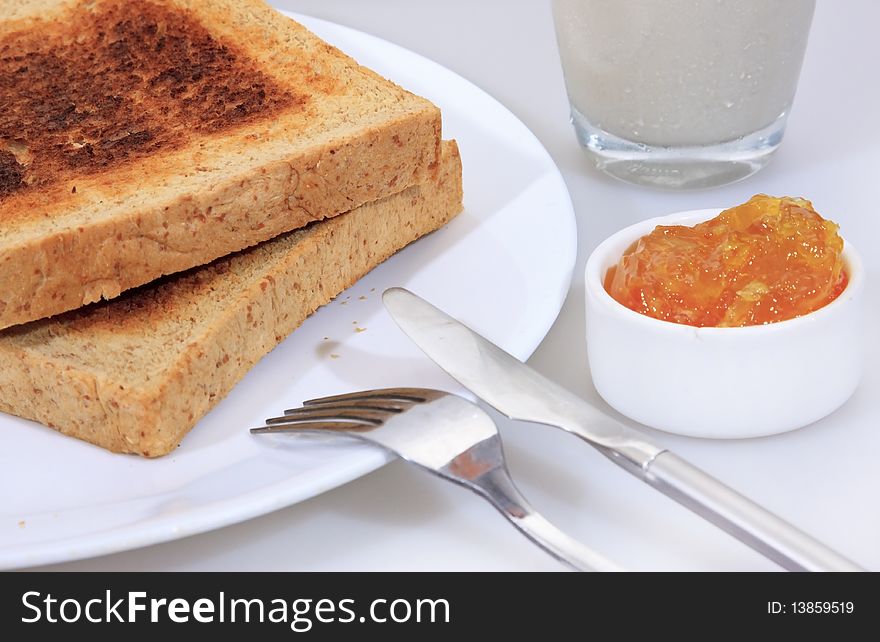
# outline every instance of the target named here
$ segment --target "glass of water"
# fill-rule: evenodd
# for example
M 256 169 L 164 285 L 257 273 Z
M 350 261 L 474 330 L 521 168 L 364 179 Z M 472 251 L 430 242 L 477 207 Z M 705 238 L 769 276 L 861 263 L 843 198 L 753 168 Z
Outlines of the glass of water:
M 553 12 L 574 127 L 580 142 L 604 172 L 627 182 L 672 189 L 698 189 L 736 182 L 763 168 L 781 142 L 795 93 L 816 0 L 553 0 Z

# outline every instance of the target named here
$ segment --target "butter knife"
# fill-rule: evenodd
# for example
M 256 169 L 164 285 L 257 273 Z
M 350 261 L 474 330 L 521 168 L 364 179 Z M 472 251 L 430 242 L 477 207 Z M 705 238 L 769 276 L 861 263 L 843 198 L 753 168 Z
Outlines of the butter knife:
M 668 450 L 651 442 L 569 391 L 545 377 L 466 326 L 406 289 L 390 288 L 384 292 L 383 299 L 388 312 L 406 334 L 436 363 L 462 385 L 498 411 L 512 419 L 539 423 L 560 428 L 581 438 L 625 470 L 722 529 L 787 570 L 798 571 L 864 571 L 858 565 Z

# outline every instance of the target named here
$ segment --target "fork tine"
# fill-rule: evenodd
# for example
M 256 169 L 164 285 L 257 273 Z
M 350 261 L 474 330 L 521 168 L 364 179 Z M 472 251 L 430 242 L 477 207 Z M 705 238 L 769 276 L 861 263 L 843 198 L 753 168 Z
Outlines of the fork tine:
M 422 403 L 437 398 L 438 394 L 444 394 L 437 391 L 418 388 L 386 388 L 331 396 L 304 401 L 303 406 L 319 405 L 328 403 L 360 401 L 365 400 L 395 400 L 414 403 Z
M 365 409 L 357 408 L 346 410 L 335 408 L 326 408 L 319 406 L 317 407 L 306 407 L 285 412 L 284 416 L 271 418 L 266 420 L 266 424 L 292 423 L 317 420 L 359 422 L 379 425 L 395 413 L 382 411 L 374 409 Z
M 297 408 L 288 409 L 284 410 L 284 415 L 298 413 L 304 410 L 311 410 L 319 408 L 335 409 L 339 411 L 348 412 L 355 412 L 363 410 L 370 410 L 381 411 L 395 414 L 403 412 L 412 406 L 412 402 L 402 402 L 394 400 L 378 399 L 365 399 L 354 401 L 335 401 L 324 403 L 317 403 Z
M 328 432 L 357 433 L 372 430 L 375 426 L 371 424 L 360 424 L 349 422 L 317 422 L 313 421 L 311 422 L 294 422 L 287 424 L 277 424 L 264 426 L 250 429 L 251 434 L 263 434 L 297 432 Z

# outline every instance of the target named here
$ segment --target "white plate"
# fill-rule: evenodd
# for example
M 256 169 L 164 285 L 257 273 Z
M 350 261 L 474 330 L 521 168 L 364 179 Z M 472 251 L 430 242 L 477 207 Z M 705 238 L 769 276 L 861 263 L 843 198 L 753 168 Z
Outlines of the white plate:
M 370 472 L 388 461 L 383 453 L 364 445 L 264 439 L 249 436 L 245 428 L 261 424 L 264 418 L 312 397 L 359 389 L 400 385 L 457 388 L 409 342 L 382 310 L 380 296 L 384 288 L 401 284 L 423 295 L 523 359 L 530 355 L 553 324 L 568 290 L 576 255 L 576 231 L 572 207 L 564 182 L 546 151 L 530 131 L 499 103 L 466 80 L 435 63 L 383 40 L 328 22 L 297 16 L 302 23 L 368 66 L 442 107 L 445 137 L 459 140 L 464 166 L 465 210 L 452 224 L 398 254 L 317 313 L 267 357 L 193 430 L 176 452 L 158 461 L 115 455 L 26 421 L 0 414 L 0 567 L 10 568 L 74 560 L 171 540 L 251 518 L 301 501 Z

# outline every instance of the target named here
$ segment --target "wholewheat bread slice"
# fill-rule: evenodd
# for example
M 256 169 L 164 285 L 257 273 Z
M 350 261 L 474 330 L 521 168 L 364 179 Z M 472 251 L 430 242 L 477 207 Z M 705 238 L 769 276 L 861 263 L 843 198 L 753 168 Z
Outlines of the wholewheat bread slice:
M 0 410 L 39 422 L 112 451 L 154 457 L 170 452 L 201 417 L 233 388 L 245 373 L 309 315 L 402 247 L 443 225 L 462 209 L 461 162 L 454 142 L 444 143 L 442 165 L 437 179 L 285 235 L 213 263 L 133 290 L 112 301 L 99 303 L 50 319 L 38 321 L 0 331 Z
M 437 172 L 441 129 L 439 109 L 365 68 L 259 0 L 0 0 L 0 328 L 71 310 L 174 272 L 184 270 L 421 183 Z

